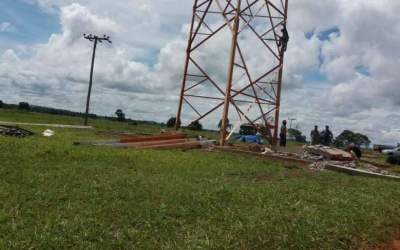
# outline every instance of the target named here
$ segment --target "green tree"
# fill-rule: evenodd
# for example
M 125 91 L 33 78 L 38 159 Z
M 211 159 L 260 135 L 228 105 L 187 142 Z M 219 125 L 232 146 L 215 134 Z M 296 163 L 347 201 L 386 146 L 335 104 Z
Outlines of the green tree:
M 356 133 L 352 131 L 348 130 L 345 130 L 335 139 L 334 144 L 337 147 L 344 147 L 352 143 L 358 145 L 358 146 L 362 146 L 369 147 L 369 146 L 371 142 L 368 136 L 364 135 L 360 133 Z
M 306 136 L 302 135 L 302 132 L 297 129 L 292 128 L 288 130 L 289 135 L 295 137 L 296 142 L 306 143 Z
M 23 110 L 30 111 L 31 109 L 30 105 L 28 104 L 30 103 L 24 102 L 20 102 L 18 108 L 18 109 Z
M 2 100 L 0 100 L 0 108 L 3 108 L 4 104 Z
M 199 121 L 194 121 L 196 122 L 192 122 L 187 128 L 190 130 L 201 131 L 203 128 L 202 123 L 201 125 Z
M 117 120 L 120 121 L 125 121 L 125 115 L 121 109 L 117 109 L 117 111 L 115 113 L 116 117 L 117 115 Z
M 171 128 L 175 126 L 176 124 L 176 117 L 171 117 L 167 122 L 167 127 Z

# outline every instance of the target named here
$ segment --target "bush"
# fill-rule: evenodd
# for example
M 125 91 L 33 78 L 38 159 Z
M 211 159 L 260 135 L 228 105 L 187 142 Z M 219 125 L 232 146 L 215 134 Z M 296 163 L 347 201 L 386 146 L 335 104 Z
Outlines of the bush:
M 189 130 L 200 131 L 203 129 L 202 125 L 198 122 L 200 121 L 196 121 L 194 122 L 193 122 L 187 127 Z
M 30 111 L 31 109 L 29 103 L 25 102 L 20 102 L 18 108 L 19 110 L 23 110 Z
M 303 136 L 301 131 L 292 128 L 288 130 L 288 133 L 293 136 L 295 137 L 296 142 L 305 143 L 306 143 L 306 136 Z
M 167 127 L 171 128 L 174 127 L 175 127 L 176 123 L 176 117 L 171 117 L 167 122 Z

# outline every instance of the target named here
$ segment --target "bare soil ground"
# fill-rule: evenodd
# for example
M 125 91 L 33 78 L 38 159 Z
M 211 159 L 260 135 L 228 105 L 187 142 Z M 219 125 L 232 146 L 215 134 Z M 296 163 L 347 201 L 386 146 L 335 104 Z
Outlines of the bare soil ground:
M 387 244 L 385 244 L 375 249 L 378 250 L 400 250 L 400 234 L 396 239 L 391 242 Z

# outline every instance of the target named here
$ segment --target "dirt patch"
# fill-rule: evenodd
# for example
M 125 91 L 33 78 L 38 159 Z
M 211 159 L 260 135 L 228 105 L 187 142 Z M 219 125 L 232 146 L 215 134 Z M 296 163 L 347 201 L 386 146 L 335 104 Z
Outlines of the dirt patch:
M 400 234 L 396 239 L 391 242 L 387 244 L 384 244 L 374 249 L 377 250 L 400 250 Z

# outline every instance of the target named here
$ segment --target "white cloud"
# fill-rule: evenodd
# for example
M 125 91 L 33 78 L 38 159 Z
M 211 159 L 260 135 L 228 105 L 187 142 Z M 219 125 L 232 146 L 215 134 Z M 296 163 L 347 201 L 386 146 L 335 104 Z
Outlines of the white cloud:
M 166 93 L 173 95 L 180 82 L 183 54 L 186 43 L 181 39 L 172 40 L 162 48 L 161 47 L 154 66 L 134 59 L 146 53 L 142 47 L 132 48 L 132 39 L 130 34 L 137 34 L 138 39 L 147 40 L 138 30 L 145 30 L 152 25 L 147 22 L 136 23 L 131 26 L 111 17 L 112 15 L 102 17 L 92 12 L 88 7 L 76 3 L 60 7 L 60 14 L 61 32 L 51 36 L 46 44 L 37 44 L 30 48 L 31 56 L 27 58 L 19 56 L 19 51 L 7 50 L 0 59 L 0 83 L 5 90 L 2 97 L 14 102 L 24 99 L 43 105 L 52 105 L 77 110 L 81 110 L 84 103 L 84 98 L 87 86 L 92 49 L 92 45 L 82 37 L 84 33 L 105 34 L 110 35 L 114 42 L 112 45 L 106 44 L 98 44 L 95 71 L 95 82 L 93 104 L 94 112 L 112 114 L 115 106 L 123 106 L 132 108 L 131 104 L 138 106 L 131 111 L 131 115 L 136 117 L 136 112 L 140 110 L 144 113 L 149 110 L 149 105 L 154 104 L 161 110 L 166 109 L 160 105 L 171 107 L 174 111 L 168 110 L 166 116 L 173 115 L 176 107 L 170 104 L 176 102 L 176 97 L 169 97 Z M 116 105 L 96 105 L 96 98 L 102 98 L 106 96 Z M 147 48 L 157 47 L 159 42 L 149 43 L 143 46 Z M 144 11 L 144 16 L 149 11 L 146 6 L 142 6 L 139 12 Z M 171 103 L 165 105 L 166 100 Z M 120 100 L 125 100 L 124 105 Z M 130 100 L 139 100 L 134 102 Z
M 12 23 L 8 22 L 4 22 L 0 23 L 0 32 L 15 32 L 16 30 L 16 29 Z
M 303 117 L 302 126 L 310 128 L 313 123 L 321 125 L 331 124 L 340 130 L 346 128 L 352 129 L 369 134 L 376 142 L 393 142 L 400 141 L 399 132 L 394 132 L 399 126 L 399 119 L 390 119 L 400 108 L 400 96 L 399 85 L 400 73 L 395 66 L 399 65 L 400 51 L 400 20 L 396 17 L 400 7 L 400 3 L 393 1 L 338 1 L 313 2 L 314 8 L 305 9 L 299 6 L 306 2 L 311 5 L 311 1 L 299 1 L 297 7 L 301 10 L 293 10 L 303 14 L 304 22 L 296 22 L 301 30 L 304 23 L 309 29 L 319 31 L 333 27 L 338 27 L 340 31 L 340 36 L 335 36 L 323 42 L 321 46 L 324 61 L 319 71 L 327 77 L 328 81 L 324 83 L 322 89 L 311 85 L 302 95 L 306 101 L 294 97 L 297 102 L 287 100 L 288 96 L 293 97 L 293 93 L 287 93 L 284 97 L 287 101 L 286 110 L 293 115 Z M 368 70 L 369 75 L 364 75 L 356 71 L 356 66 L 362 66 Z M 320 23 L 316 20 L 309 22 L 309 16 L 320 17 Z M 321 9 L 317 11 L 313 9 L 320 5 Z M 313 121 L 307 120 L 307 112 Z M 330 13 L 326 13 L 329 9 Z

